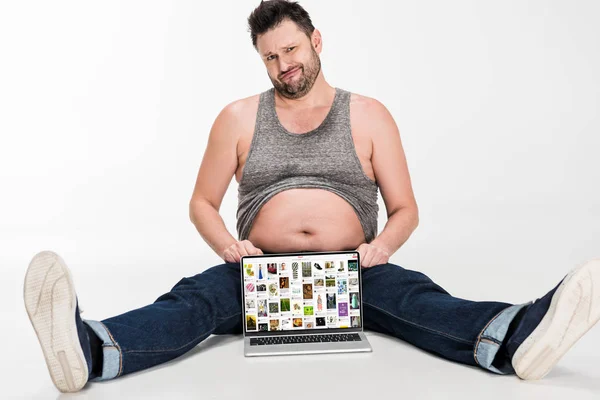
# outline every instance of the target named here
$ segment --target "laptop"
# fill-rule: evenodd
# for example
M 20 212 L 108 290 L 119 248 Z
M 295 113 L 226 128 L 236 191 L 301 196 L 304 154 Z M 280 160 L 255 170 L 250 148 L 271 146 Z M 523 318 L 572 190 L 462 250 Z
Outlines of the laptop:
M 351 352 L 371 352 L 372 348 L 363 331 L 362 280 L 360 270 L 360 254 L 356 251 L 280 253 L 241 256 L 240 263 L 242 294 L 242 307 L 244 342 L 244 356 L 250 356 Z

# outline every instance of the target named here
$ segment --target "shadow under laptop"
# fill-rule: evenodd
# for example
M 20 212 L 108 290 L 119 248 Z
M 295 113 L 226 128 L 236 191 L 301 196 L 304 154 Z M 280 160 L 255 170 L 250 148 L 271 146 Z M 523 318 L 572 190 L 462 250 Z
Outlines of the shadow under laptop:
M 289 354 L 245 357 L 245 362 L 251 365 L 263 365 L 276 364 L 281 365 L 291 361 L 295 364 L 310 363 L 332 361 L 338 362 L 341 360 L 345 360 L 354 361 L 371 358 L 372 356 L 372 352 L 329 352 L 331 353 Z

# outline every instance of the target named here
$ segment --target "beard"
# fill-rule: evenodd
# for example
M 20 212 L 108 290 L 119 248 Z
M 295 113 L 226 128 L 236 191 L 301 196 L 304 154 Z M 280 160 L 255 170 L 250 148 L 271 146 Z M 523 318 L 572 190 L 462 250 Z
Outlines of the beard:
M 290 69 L 298 68 L 300 69 L 292 79 L 288 81 L 283 81 L 275 80 L 269 77 L 275 89 L 283 97 L 290 99 L 297 99 L 302 97 L 308 93 L 314 84 L 321 69 L 320 59 L 318 54 L 311 46 L 312 52 L 309 62 L 305 65 L 302 64 Z

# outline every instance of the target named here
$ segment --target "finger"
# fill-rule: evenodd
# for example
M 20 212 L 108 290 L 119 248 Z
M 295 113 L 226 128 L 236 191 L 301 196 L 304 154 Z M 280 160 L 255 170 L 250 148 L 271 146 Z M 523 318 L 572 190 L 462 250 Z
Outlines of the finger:
M 377 258 L 373 260 L 373 265 L 379 265 L 387 263 L 387 258 L 385 255 L 381 254 L 377 257 Z
M 240 254 L 245 253 L 242 255 L 251 255 L 255 254 L 255 248 L 251 242 L 247 241 L 244 241 L 240 243 Z
M 362 266 L 363 261 L 363 257 L 362 253 L 359 249 L 360 247 L 359 245 L 359 248 L 355 249 L 359 254 L 360 263 L 359 268 Z
M 368 265 L 368 263 L 366 258 L 367 252 L 363 250 L 360 254 L 361 262 L 360 260 L 361 267 L 367 267 Z
M 237 245 L 233 245 L 229 250 L 234 258 L 238 260 L 238 261 L 240 260 L 242 255 L 240 253 Z
M 224 253 L 224 261 L 230 263 L 232 263 L 237 262 L 234 255 L 231 253 L 230 249 L 227 249 Z
M 372 248 L 370 252 L 370 259 L 369 263 L 370 267 L 372 267 L 379 264 L 381 257 L 377 249 Z
M 258 255 L 259 255 L 263 254 L 262 250 L 252 245 L 250 245 L 250 249 L 249 254 Z
M 226 249 L 223 253 L 222 258 L 226 263 L 231 262 L 230 259 L 229 253 Z
M 372 266 L 371 262 L 373 257 L 372 253 L 369 248 L 365 248 L 364 253 L 364 261 L 361 262 L 361 264 L 363 264 L 365 268 Z
M 360 245 L 359 246 L 356 250 L 357 251 L 358 251 L 360 259 L 360 263 L 359 268 L 365 265 L 366 265 L 366 260 L 368 245 L 367 247 L 364 243 Z

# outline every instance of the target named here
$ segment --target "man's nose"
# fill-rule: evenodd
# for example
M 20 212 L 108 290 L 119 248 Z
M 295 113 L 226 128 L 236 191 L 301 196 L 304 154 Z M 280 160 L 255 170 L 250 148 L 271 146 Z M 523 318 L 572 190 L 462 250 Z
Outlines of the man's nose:
M 280 76 L 294 68 L 294 65 L 290 62 L 284 61 L 286 60 L 282 60 L 281 62 L 280 60 Z

